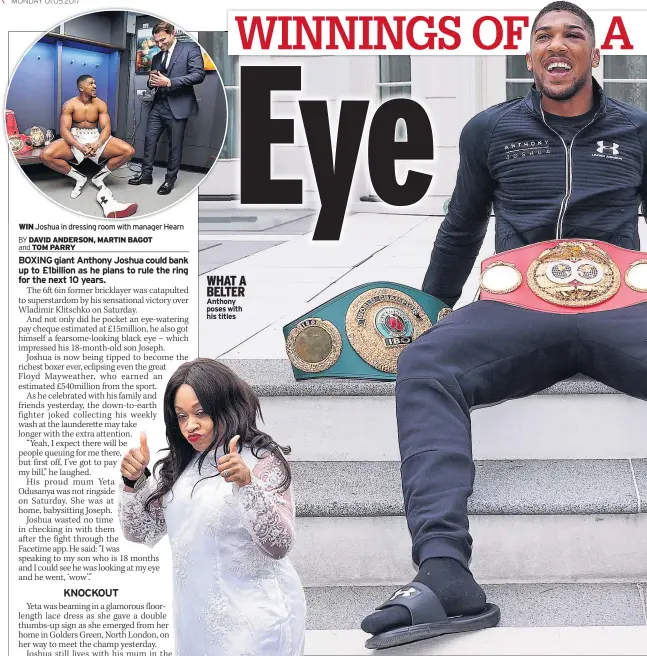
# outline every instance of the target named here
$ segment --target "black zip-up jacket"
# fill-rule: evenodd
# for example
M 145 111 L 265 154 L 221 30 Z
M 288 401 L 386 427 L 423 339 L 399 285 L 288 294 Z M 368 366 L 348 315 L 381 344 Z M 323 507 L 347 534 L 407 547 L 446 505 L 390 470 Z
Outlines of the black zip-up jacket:
M 546 124 L 538 93 L 534 86 L 526 97 L 505 102 L 479 113 L 466 124 L 460 136 L 460 161 L 456 184 L 446 216 L 438 232 L 422 289 L 452 306 L 456 303 L 481 247 L 493 205 L 495 220 L 495 243 L 497 253 L 554 238 L 583 238 L 596 239 L 634 250 L 640 250 L 638 231 L 638 207 L 647 197 L 647 114 L 633 106 L 607 97 L 594 79 L 595 115 L 576 135 L 569 146 Z

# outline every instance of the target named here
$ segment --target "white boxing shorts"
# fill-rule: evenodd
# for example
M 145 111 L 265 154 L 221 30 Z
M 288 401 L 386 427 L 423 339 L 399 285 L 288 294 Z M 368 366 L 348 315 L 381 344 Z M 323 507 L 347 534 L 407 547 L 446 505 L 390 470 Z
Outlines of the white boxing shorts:
M 100 131 L 96 128 L 80 128 L 72 127 L 70 131 L 77 141 L 82 144 L 91 144 L 97 141 L 100 136 Z M 98 164 L 106 145 L 112 137 L 111 135 L 93 156 L 86 158 Z M 79 165 L 86 157 L 81 151 L 74 147 L 70 147 L 77 162 Z

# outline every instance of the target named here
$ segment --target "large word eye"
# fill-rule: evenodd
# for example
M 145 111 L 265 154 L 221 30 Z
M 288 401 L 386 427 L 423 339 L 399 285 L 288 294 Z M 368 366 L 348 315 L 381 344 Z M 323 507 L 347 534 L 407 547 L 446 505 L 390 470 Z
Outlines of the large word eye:
M 564 260 L 565 261 L 558 261 L 549 263 L 546 273 L 547 278 L 556 284 L 562 284 L 570 282 L 575 276 L 572 263 Z
M 590 260 L 581 260 L 577 263 L 576 276 L 575 276 L 577 280 L 585 284 L 594 284 L 600 281 L 604 276 L 604 270 L 597 264 Z

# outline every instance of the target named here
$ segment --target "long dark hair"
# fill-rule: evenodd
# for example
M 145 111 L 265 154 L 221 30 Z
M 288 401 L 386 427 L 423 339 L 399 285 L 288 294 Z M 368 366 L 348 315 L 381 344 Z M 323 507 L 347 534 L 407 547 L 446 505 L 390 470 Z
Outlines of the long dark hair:
M 200 358 L 181 365 L 168 381 L 164 396 L 164 417 L 169 453 L 155 464 L 154 471 L 159 471 L 157 488 L 146 501 L 145 506 L 149 511 L 152 503 L 169 492 L 196 453 L 181 432 L 175 410 L 175 398 L 178 388 L 184 384 L 191 386 L 203 409 L 214 423 L 214 438 L 210 445 L 200 455 L 198 461 L 199 469 L 210 454 L 214 457 L 217 448 L 223 445 L 225 454 L 229 453 L 229 443 L 234 436 L 241 435 L 238 443 L 239 453 L 243 445 L 250 446 L 253 456 L 260 457 L 260 451 L 268 452 L 276 456 L 283 466 L 284 477 L 277 489 L 282 493 L 291 485 L 291 471 L 283 453 L 290 453 L 291 449 L 279 445 L 268 435 L 257 428 L 257 419 L 263 419 L 258 398 L 250 386 L 227 367 L 216 360 Z

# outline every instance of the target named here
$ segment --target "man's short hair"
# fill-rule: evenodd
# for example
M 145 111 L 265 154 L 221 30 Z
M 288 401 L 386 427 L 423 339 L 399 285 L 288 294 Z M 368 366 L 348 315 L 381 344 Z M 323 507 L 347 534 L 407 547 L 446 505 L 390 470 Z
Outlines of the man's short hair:
M 160 32 L 166 32 L 171 35 L 175 30 L 175 26 L 166 21 L 159 21 L 153 28 L 152 34 L 154 35 Z
M 558 0 L 558 1 L 552 2 L 539 11 L 533 22 L 531 30 L 531 35 L 534 34 L 535 29 L 539 19 L 547 13 L 555 11 L 565 11 L 573 14 L 581 18 L 587 31 L 589 32 L 595 42 L 595 33 L 594 24 L 590 16 L 582 9 L 578 6 L 570 2 Z
M 78 77 L 76 83 L 78 89 L 79 85 L 87 79 L 91 79 L 94 77 L 93 76 L 88 74 L 84 74 Z

